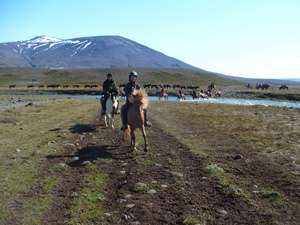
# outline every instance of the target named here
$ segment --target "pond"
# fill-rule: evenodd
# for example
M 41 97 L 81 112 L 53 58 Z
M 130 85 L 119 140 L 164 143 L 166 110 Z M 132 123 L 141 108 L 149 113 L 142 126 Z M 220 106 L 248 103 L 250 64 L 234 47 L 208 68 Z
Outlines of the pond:
M 280 107 L 285 107 L 289 108 L 291 107 L 296 108 L 300 108 L 300 103 L 297 103 L 285 101 L 260 100 L 243 99 L 227 98 L 221 98 L 201 99 L 197 99 L 193 100 L 192 97 L 187 97 L 187 100 L 180 100 L 180 102 L 186 102 L 207 103 L 216 103 L 221 104 L 242 105 L 248 106 L 257 105 L 267 106 Z M 44 95 L 42 96 L 53 97 L 63 97 L 82 98 L 100 98 L 101 96 L 80 95 Z M 165 99 L 158 100 L 158 97 L 154 96 L 149 96 L 149 100 L 151 101 L 167 101 Z M 178 101 L 176 97 L 169 97 L 168 101 Z

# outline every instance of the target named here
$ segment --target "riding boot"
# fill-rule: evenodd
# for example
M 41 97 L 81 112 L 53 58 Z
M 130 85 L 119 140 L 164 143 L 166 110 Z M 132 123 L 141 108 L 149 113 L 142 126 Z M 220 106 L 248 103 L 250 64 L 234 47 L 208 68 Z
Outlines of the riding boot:
M 101 115 L 104 116 L 106 111 L 106 104 L 108 97 L 104 96 L 105 97 L 101 98 L 101 104 L 102 108 Z
M 101 101 L 102 107 L 101 115 L 104 116 L 105 115 L 106 107 L 106 103 L 104 99 Z
M 127 116 L 125 112 L 123 110 L 121 113 L 122 127 L 120 129 L 121 131 L 125 131 L 125 130 L 127 126 Z
M 144 113 L 145 123 L 145 127 L 151 127 L 152 126 L 152 122 L 151 124 L 147 119 L 147 109 L 143 109 Z

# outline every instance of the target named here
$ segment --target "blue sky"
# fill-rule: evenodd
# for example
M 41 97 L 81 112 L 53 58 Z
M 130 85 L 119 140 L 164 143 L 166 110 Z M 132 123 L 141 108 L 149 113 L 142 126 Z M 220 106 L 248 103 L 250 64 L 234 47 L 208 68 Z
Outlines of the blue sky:
M 294 0 L 154 0 L 150 1 L 132 0 L 50 0 L 0 0 L 0 42 L 24 41 L 39 35 L 44 35 L 64 39 L 80 37 L 110 35 L 118 35 L 132 40 L 197 67 L 210 71 L 236 76 L 258 78 L 300 78 L 300 0 Z

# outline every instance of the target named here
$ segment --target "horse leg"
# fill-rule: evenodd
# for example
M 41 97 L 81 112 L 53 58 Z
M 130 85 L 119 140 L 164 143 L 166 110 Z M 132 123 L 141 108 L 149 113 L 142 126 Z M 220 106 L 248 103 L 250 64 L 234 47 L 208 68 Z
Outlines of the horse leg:
M 131 147 L 133 147 L 133 151 L 134 150 L 138 149 L 136 147 L 135 134 L 133 130 L 131 130 Z
M 105 124 L 105 126 L 108 127 L 108 118 L 107 120 L 108 115 L 106 113 L 104 116 Z
M 147 136 L 146 135 L 145 129 L 144 125 L 141 129 L 143 135 L 144 141 L 144 151 L 147 152 L 148 150 Z
M 114 119 L 114 113 L 112 113 L 111 116 L 110 124 L 112 129 L 114 129 L 113 123 Z
M 122 140 L 124 143 L 125 140 L 126 130 L 123 132 L 123 136 Z

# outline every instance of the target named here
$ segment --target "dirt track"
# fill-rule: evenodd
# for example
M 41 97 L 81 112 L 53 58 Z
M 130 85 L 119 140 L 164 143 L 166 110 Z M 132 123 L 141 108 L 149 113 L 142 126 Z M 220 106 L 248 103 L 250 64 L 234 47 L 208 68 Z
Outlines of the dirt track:
M 90 168 L 80 165 L 84 161 L 90 161 L 97 165 L 99 173 L 108 174 L 107 184 L 103 193 L 106 198 L 103 204 L 108 213 L 104 218 L 103 224 L 191 224 L 185 219 L 187 215 L 208 224 L 300 224 L 300 206 L 299 183 L 293 183 L 290 179 L 288 172 L 274 165 L 265 158 L 260 158 L 250 152 L 246 145 L 241 147 L 237 150 L 232 148 L 232 141 L 239 142 L 232 137 L 216 135 L 215 131 L 207 129 L 193 129 L 193 134 L 206 139 L 216 151 L 222 150 L 225 154 L 215 155 L 214 162 L 227 160 L 230 167 L 236 176 L 246 176 L 253 179 L 253 184 L 274 188 L 289 198 L 289 205 L 274 205 L 277 214 L 264 210 L 258 205 L 244 198 L 238 197 L 233 194 L 227 194 L 222 191 L 217 180 L 210 178 L 208 172 L 204 168 L 211 159 L 207 157 L 194 156 L 190 149 L 173 136 L 164 132 L 159 120 L 169 118 L 162 118 L 158 116 L 152 116 L 151 120 L 155 125 L 146 131 L 149 138 L 150 152 L 146 154 L 141 151 L 131 152 L 128 141 L 124 143 L 121 140 L 122 131 L 106 129 L 98 120 L 99 115 L 96 115 L 94 121 L 89 125 L 80 126 L 78 130 L 78 137 L 74 142 L 74 146 L 68 146 L 63 154 L 49 158 L 41 169 L 45 174 L 58 172 L 46 170 L 61 162 L 67 162 L 70 168 L 58 174 L 63 178 L 62 185 L 53 192 L 55 205 L 44 214 L 44 224 L 65 224 L 69 222 L 68 213 L 72 205 L 72 193 L 78 192 L 84 188 L 83 174 L 88 173 Z M 146 184 L 148 189 L 143 192 L 134 192 L 131 187 L 138 182 Z M 95 145 L 91 137 L 96 136 L 100 139 L 110 138 L 106 145 Z M 245 157 L 240 160 L 233 160 L 230 156 L 241 154 Z M 251 194 L 253 199 L 261 199 L 261 194 Z M 103 163 L 102 159 L 110 159 L 110 163 Z M 79 160 L 72 161 L 73 156 L 79 156 Z M 149 190 L 155 190 L 155 193 L 148 193 Z

